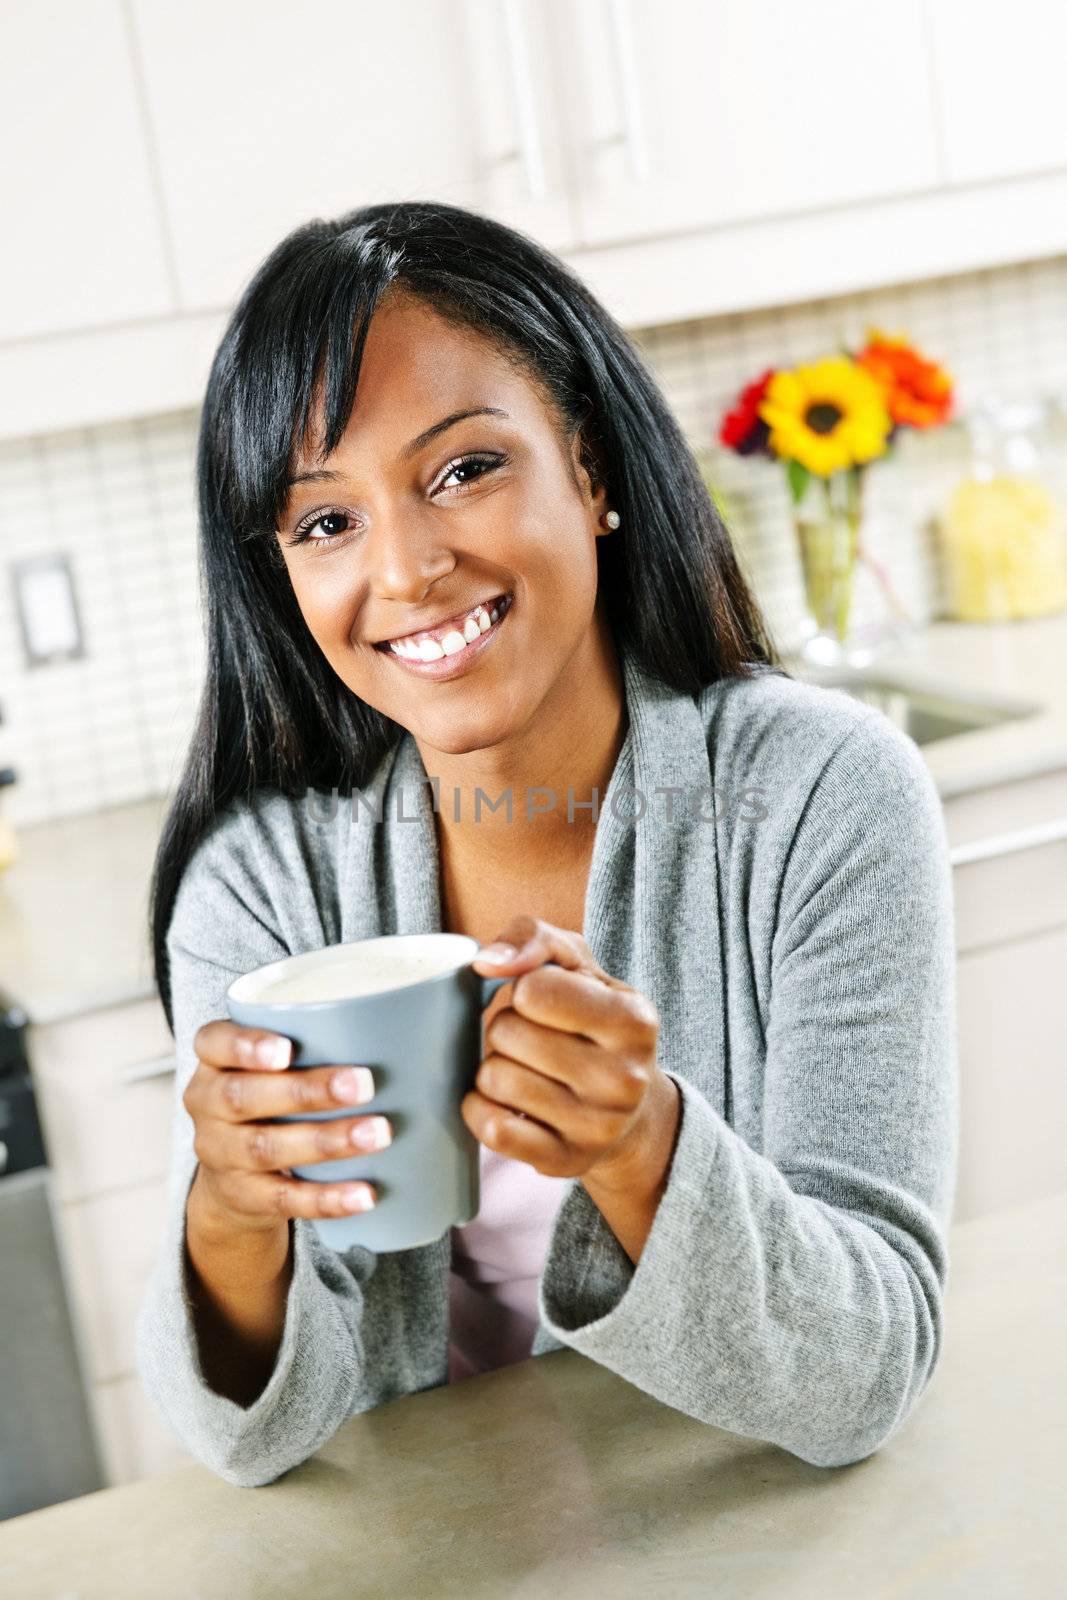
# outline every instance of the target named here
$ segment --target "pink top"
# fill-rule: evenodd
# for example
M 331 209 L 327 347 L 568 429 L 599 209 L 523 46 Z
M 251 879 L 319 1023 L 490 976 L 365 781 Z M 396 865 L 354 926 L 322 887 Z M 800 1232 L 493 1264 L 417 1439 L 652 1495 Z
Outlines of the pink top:
M 477 1217 L 463 1227 L 453 1227 L 450 1291 L 449 1383 L 529 1357 L 538 1322 L 538 1285 L 555 1219 L 570 1179 L 544 1176 L 529 1165 L 480 1146 L 481 1202 Z

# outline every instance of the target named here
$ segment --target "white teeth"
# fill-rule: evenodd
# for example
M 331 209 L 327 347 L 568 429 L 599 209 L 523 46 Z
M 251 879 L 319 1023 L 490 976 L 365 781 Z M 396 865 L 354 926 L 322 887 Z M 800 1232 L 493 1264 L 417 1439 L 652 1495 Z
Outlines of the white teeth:
M 416 641 L 407 637 L 389 642 L 389 647 L 393 653 L 412 660 L 434 660 L 457 653 L 476 640 L 492 626 L 503 613 L 506 607 L 494 607 L 490 613 L 481 604 L 466 619 L 462 632 L 457 628 L 452 628 L 439 642 L 431 637 Z

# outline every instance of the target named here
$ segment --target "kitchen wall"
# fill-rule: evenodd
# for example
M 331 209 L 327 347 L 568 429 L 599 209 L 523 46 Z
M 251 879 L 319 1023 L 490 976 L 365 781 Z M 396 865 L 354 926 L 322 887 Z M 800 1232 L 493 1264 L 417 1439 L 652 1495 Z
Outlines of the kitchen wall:
M 10 821 L 24 825 L 164 793 L 175 781 L 192 718 L 202 669 L 193 488 L 196 412 L 190 411 L 0 444 L 0 562 L 61 550 L 71 559 L 86 648 L 85 658 L 26 668 L 7 574 L 0 581 L 0 760 L 17 767 L 19 782 L 0 797 Z M 1067 256 L 845 297 L 642 330 L 634 335 L 726 505 L 738 548 L 781 648 L 795 644 L 804 611 L 783 479 L 771 462 L 738 459 L 713 446 L 719 417 L 742 385 L 768 365 L 796 363 L 862 340 L 870 324 L 906 333 L 956 374 L 962 408 L 988 392 L 1016 398 L 1067 397 Z M 900 602 L 916 623 L 938 615 L 943 607 L 943 581 L 929 520 L 967 459 L 963 429 L 904 436 L 897 456 L 870 474 L 867 541 L 872 555 L 889 571 Z M 882 592 L 867 569 L 860 569 L 855 600 L 856 627 L 876 627 L 889 615 Z

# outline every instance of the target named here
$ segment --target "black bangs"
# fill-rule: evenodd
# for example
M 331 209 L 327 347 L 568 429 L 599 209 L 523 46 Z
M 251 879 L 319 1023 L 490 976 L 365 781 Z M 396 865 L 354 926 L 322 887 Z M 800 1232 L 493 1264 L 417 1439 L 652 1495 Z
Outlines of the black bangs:
M 346 428 L 354 401 L 365 342 L 371 319 L 386 290 L 397 278 L 403 251 L 365 227 L 345 228 L 342 219 L 334 223 L 313 222 L 288 237 L 263 264 L 243 295 L 225 342 L 233 347 L 227 365 L 229 381 L 220 388 L 219 444 L 228 433 L 229 481 L 226 502 L 235 526 L 257 534 L 273 530 L 283 509 L 295 455 L 308 446 L 313 413 L 322 405 L 325 433 L 316 452 L 323 459 L 335 449 Z

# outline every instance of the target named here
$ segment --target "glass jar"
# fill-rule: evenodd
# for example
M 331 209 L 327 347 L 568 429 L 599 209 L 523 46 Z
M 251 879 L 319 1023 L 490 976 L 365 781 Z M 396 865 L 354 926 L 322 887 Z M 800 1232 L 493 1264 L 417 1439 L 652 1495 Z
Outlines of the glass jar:
M 1011 404 L 985 401 L 967 420 L 970 449 L 970 466 L 937 519 L 948 584 L 949 617 L 965 621 L 998 621 L 1052 614 L 1067 608 L 1067 504 L 1054 462 L 1049 405 L 1040 401 Z

